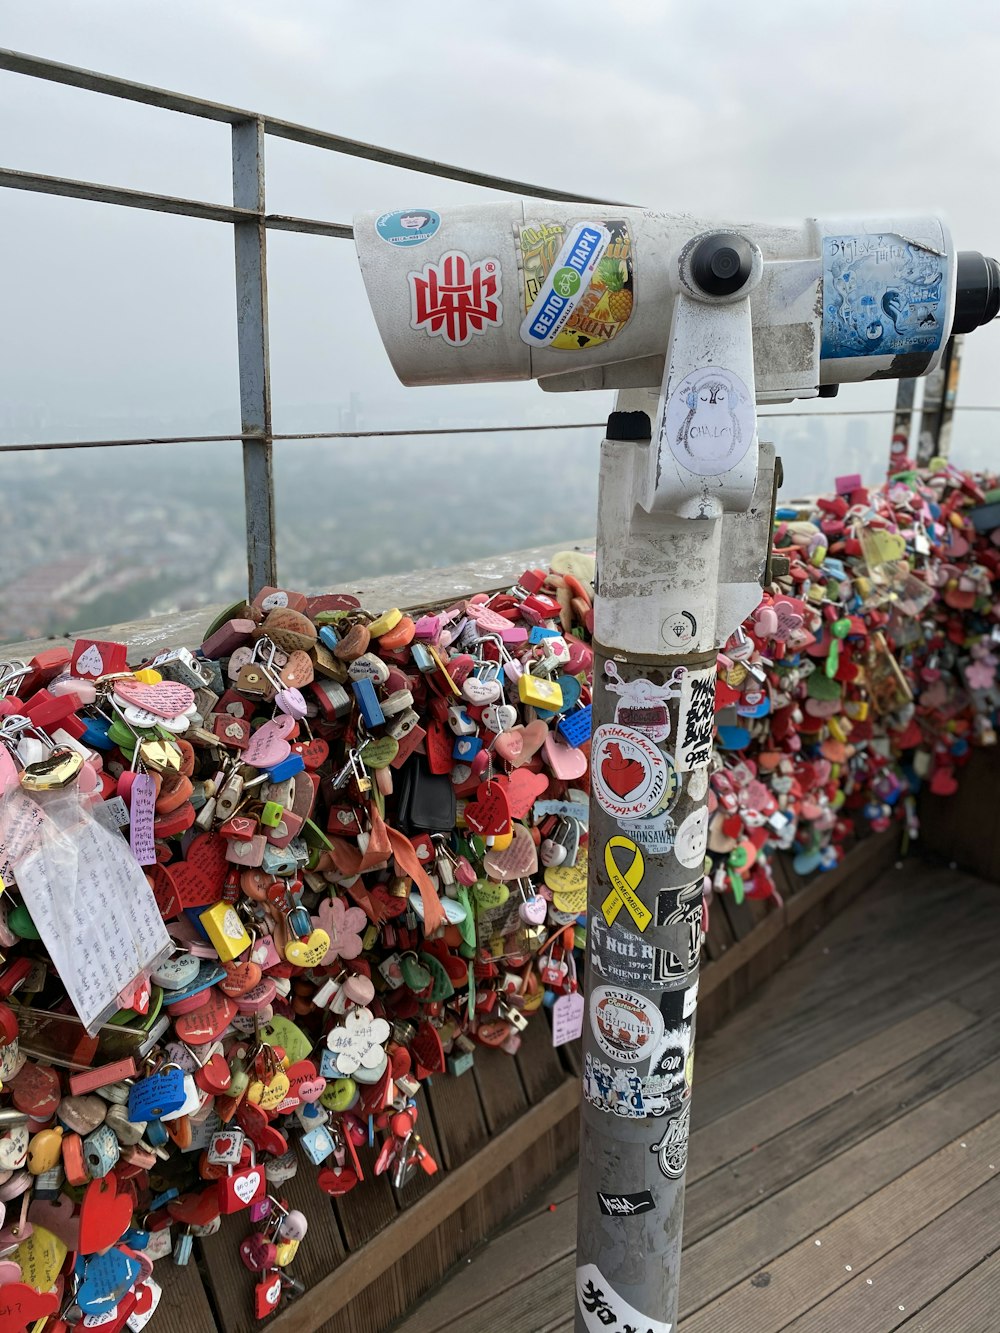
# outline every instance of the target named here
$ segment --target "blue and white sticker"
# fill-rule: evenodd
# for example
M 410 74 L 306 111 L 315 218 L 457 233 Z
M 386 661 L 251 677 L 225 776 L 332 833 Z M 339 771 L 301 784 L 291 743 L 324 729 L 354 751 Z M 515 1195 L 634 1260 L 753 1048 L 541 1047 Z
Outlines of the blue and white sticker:
M 385 213 L 376 220 L 376 229 L 380 237 L 389 244 L 399 247 L 411 247 L 422 244 L 433 237 L 440 230 L 441 218 L 434 210 L 420 208 Z
M 593 275 L 611 240 L 611 232 L 600 222 L 578 223 L 571 229 L 556 259 L 520 327 L 520 339 L 530 346 L 544 347 L 550 345 L 564 326 L 588 289 Z
M 945 329 L 948 299 L 946 257 L 894 233 L 874 233 L 823 237 L 823 295 L 822 358 L 829 359 L 876 355 L 933 354 L 940 346 Z

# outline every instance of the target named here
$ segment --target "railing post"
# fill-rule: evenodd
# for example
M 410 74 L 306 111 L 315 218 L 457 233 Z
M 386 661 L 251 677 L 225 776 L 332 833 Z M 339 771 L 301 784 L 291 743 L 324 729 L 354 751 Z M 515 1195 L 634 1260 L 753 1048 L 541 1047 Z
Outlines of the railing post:
M 888 469 L 886 475 L 891 476 L 904 470 L 909 453 L 909 445 L 913 430 L 914 403 L 917 380 L 913 378 L 905 378 L 898 381 Z
M 257 219 L 234 222 L 238 343 L 249 595 L 252 600 L 261 587 L 277 583 L 274 491 L 272 461 L 273 444 L 271 410 L 267 299 L 265 203 L 264 122 L 259 118 L 238 122 L 232 126 L 233 205 L 256 211 Z
M 918 465 L 927 466 L 934 457 L 947 457 L 950 451 L 952 422 L 957 394 L 963 339 L 962 334 L 949 338 L 940 367 L 926 379 L 917 456 Z

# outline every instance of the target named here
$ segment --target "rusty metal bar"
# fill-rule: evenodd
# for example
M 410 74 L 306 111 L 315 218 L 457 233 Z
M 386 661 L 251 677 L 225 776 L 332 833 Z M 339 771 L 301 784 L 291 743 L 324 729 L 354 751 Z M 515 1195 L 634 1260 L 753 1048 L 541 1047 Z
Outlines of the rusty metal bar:
M 551 189 L 388 149 L 257 113 L 6 49 L 0 49 L 0 69 L 205 119 L 235 125 L 248 121 L 261 122 L 264 133 L 309 146 L 486 188 L 534 197 L 573 202 L 602 203 L 613 202 L 577 193 Z
M 264 132 L 262 120 L 252 119 L 232 125 L 233 198 L 235 207 L 252 211 L 254 217 L 234 222 L 237 319 L 249 598 L 253 599 L 260 588 L 277 584 L 277 574 L 267 298 L 265 205 Z

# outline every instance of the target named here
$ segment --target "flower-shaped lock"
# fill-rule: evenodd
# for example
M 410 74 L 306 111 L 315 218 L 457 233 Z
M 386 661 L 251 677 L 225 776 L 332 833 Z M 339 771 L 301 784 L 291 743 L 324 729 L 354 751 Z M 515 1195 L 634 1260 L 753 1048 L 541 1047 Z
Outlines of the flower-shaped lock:
M 383 1046 L 391 1035 L 390 1023 L 380 1018 L 376 1019 L 367 1007 L 359 1007 L 348 1013 L 343 1026 L 332 1029 L 327 1037 L 327 1045 L 340 1076 L 351 1077 L 361 1082 L 374 1083 L 380 1078 L 387 1061 Z
M 316 923 L 329 937 L 330 944 L 321 965 L 330 967 L 338 958 L 348 960 L 356 958 L 362 953 L 362 935 L 368 924 L 367 916 L 360 907 L 347 906 L 341 898 L 335 897 L 320 903 Z

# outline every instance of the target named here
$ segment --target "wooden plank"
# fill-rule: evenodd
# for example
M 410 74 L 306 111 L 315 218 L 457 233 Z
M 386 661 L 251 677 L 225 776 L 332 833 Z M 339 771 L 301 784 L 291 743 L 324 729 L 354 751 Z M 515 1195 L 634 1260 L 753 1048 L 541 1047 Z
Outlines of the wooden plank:
M 505 1052 L 487 1047 L 481 1047 L 476 1050 L 473 1072 L 479 1092 L 488 1129 L 492 1134 L 512 1123 L 527 1110 L 529 1102 L 516 1065 Z
M 831 1328 L 864 1328 L 867 1333 L 890 1333 L 996 1250 L 1000 1243 L 1000 1185 L 995 1176 L 876 1263 L 857 1274 L 852 1263 L 847 1283 L 788 1326 L 788 1333 L 824 1333 Z
M 1000 1024 L 981 1023 L 917 1056 L 853 1094 L 846 1097 L 756 1151 L 693 1184 L 685 1193 L 685 1232 L 691 1241 L 700 1239 L 746 1209 L 746 1199 L 759 1200 L 769 1196 L 828 1159 L 838 1155 L 898 1116 L 900 1107 L 918 1105 L 1000 1055 Z M 732 1175 L 741 1181 L 738 1198 L 732 1188 Z
M 487 1142 L 489 1135 L 476 1082 L 470 1070 L 457 1077 L 445 1075 L 429 1080 L 424 1084 L 444 1165 L 449 1170 L 468 1160 Z M 475 1058 L 479 1058 L 480 1050 L 477 1046 Z
M 451 1280 L 403 1321 L 394 1333 L 435 1333 L 464 1318 L 474 1319 L 484 1306 L 506 1309 L 505 1294 L 535 1273 L 541 1262 L 548 1264 L 574 1250 L 576 1242 L 576 1208 L 557 1208 L 555 1212 L 542 1212 L 506 1231 L 459 1270 Z
M 479 1155 L 449 1173 L 440 1186 L 371 1239 L 361 1252 L 349 1255 L 333 1273 L 323 1278 L 289 1309 L 278 1314 L 271 1327 L 278 1333 L 310 1333 L 378 1279 L 382 1273 L 485 1187 L 516 1158 L 526 1141 L 538 1137 L 577 1109 L 579 1094 L 577 1082 L 568 1080 L 541 1103 L 527 1110 L 520 1122 L 493 1136 Z
M 216 1317 L 220 1333 L 251 1333 L 258 1323 L 254 1316 L 254 1286 L 257 1279 L 238 1258 L 238 1246 L 251 1229 L 246 1215 L 238 1215 L 223 1218 L 220 1230 L 215 1234 L 195 1242 L 195 1248 L 200 1251 L 200 1268 Z M 181 1326 L 187 1332 L 191 1326 L 189 1322 Z
M 154 1278 L 161 1288 L 162 1293 L 155 1317 L 155 1327 L 165 1333 L 189 1333 L 196 1328 L 203 1333 L 211 1333 L 218 1328 L 197 1263 L 193 1262 L 179 1267 L 168 1258 L 155 1265 Z
M 995 1112 L 1000 1062 L 994 1062 L 915 1109 L 907 1111 L 890 1125 L 810 1173 L 685 1250 L 681 1286 L 681 1311 L 684 1316 L 702 1307 L 730 1287 L 770 1265 L 804 1236 L 810 1236 L 867 1197 L 936 1153 L 958 1135 Z M 729 1188 L 743 1190 L 743 1184 L 734 1181 Z M 752 1204 L 752 1194 L 743 1196 Z
M 564 1081 L 565 1073 L 557 1049 L 552 1046 L 552 1031 L 548 1013 L 544 1010 L 531 1018 L 523 1035 L 521 1046 L 515 1058 L 529 1104 L 536 1104 Z
M 828 1227 L 809 1235 L 768 1266 L 766 1277 L 759 1273 L 756 1281 L 740 1283 L 684 1321 L 684 1333 L 746 1333 L 746 1329 L 781 1330 L 805 1309 L 840 1286 L 849 1275 L 847 1265 L 855 1272 L 863 1271 L 975 1190 L 989 1177 L 989 1164 L 1000 1152 L 1000 1114 L 950 1144 L 837 1219 Z M 842 1326 L 869 1329 L 870 1325 L 848 1323 Z
M 334 1199 L 334 1206 L 348 1252 L 358 1251 L 369 1240 L 397 1218 L 398 1209 L 387 1174 L 376 1176 L 373 1171 L 379 1147 L 369 1148 L 366 1144 L 357 1149 L 364 1177 L 350 1192 Z
M 984 934 L 973 934 L 966 942 L 949 941 L 939 946 L 936 968 L 920 962 L 899 975 L 888 975 L 873 961 L 870 967 L 874 980 L 830 1000 L 814 1023 L 806 1021 L 810 1015 L 793 1013 L 775 1024 L 764 1054 L 727 1065 L 699 1083 L 699 1096 L 693 1109 L 700 1126 L 816 1065 L 930 1003 L 947 997 L 963 983 L 961 968 L 966 965 L 978 977 L 997 953 L 996 940 Z
M 697 1180 L 782 1134 L 786 1130 L 975 1023 L 976 1017 L 952 1002 L 944 1002 L 898 1023 L 791 1081 L 725 1115 L 692 1134 L 687 1180 L 688 1188 Z
M 997 1325 L 997 1312 L 1000 1307 L 1000 1252 L 991 1256 L 971 1270 L 968 1274 L 939 1296 L 905 1326 L 907 1333 L 954 1333 L 960 1329 L 962 1333 L 995 1333 Z

